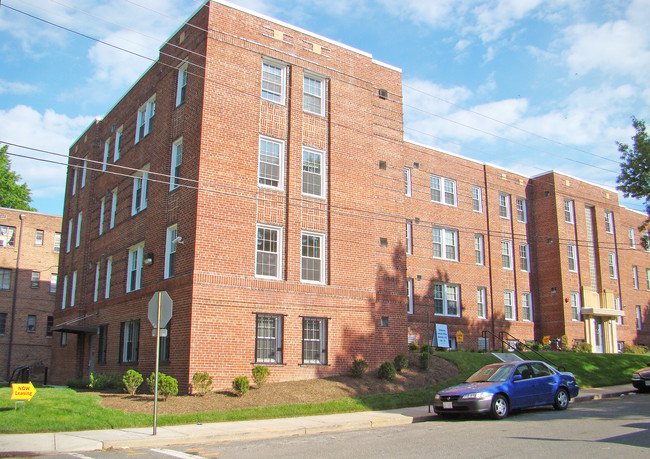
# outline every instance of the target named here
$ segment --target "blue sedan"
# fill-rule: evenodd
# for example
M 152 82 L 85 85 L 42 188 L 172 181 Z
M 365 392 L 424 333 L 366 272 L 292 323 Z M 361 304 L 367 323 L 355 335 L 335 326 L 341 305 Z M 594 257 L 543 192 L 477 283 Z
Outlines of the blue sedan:
M 434 402 L 434 411 L 441 415 L 456 413 L 490 413 L 494 419 L 504 419 L 511 410 L 542 405 L 553 405 L 556 410 L 563 410 L 567 408 L 570 400 L 578 395 L 579 387 L 572 373 L 558 371 L 540 361 L 521 361 L 487 365 L 476 372 L 464 383 L 446 389 L 436 394 Z

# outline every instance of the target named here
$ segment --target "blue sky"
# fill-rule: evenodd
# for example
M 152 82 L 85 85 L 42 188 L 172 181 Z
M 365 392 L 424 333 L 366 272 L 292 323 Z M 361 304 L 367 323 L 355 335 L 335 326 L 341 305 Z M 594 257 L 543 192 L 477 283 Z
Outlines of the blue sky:
M 236 0 L 237 4 L 373 54 L 374 58 L 403 69 L 405 138 L 532 176 L 552 169 L 613 189 L 619 169 L 616 141 L 630 143 L 632 115 L 650 121 L 650 26 L 650 0 L 604 1 L 568 0 Z M 0 141 L 67 155 L 69 146 L 96 117 L 102 117 L 152 63 L 144 59 L 55 27 L 10 9 L 9 7 L 154 59 L 160 46 L 202 3 L 196 0 L 3 0 L 0 15 Z M 13 167 L 30 186 L 37 211 L 61 215 L 66 169 L 63 165 L 12 156 Z M 10 146 L 9 152 L 61 163 L 65 158 Z M 643 210 L 641 202 L 624 201 L 629 208 Z

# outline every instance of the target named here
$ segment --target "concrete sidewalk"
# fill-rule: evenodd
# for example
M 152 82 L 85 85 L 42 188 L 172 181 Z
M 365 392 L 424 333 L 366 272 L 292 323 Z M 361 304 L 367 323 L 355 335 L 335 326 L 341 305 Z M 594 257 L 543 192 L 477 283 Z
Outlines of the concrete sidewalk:
M 436 419 L 436 415 L 425 406 L 384 411 L 375 411 L 276 419 L 157 427 L 157 436 L 152 436 L 152 427 L 89 431 L 31 434 L 18 434 L 0 435 L 0 454 L 13 453 L 40 453 L 89 451 L 113 448 L 140 448 L 259 439 L 356 430 L 400 425 Z M 626 385 L 581 390 L 574 402 L 580 402 L 621 396 L 636 391 L 630 384 Z

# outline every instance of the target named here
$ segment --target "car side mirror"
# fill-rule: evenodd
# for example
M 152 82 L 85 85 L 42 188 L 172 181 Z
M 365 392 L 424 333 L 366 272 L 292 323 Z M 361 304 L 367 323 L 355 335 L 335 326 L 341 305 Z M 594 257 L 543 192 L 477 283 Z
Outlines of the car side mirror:
M 513 376 L 513 382 L 515 382 L 523 379 L 522 375 L 521 375 L 518 374 Z

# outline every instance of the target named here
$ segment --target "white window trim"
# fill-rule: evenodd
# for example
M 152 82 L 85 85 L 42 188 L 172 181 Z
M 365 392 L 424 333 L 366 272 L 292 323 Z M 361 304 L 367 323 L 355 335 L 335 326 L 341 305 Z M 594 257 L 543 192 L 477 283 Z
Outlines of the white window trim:
M 57 273 L 52 273 L 50 279 L 50 286 L 49 293 L 51 293 L 55 294 L 56 292 L 57 285 L 58 275 Z
M 410 167 L 405 167 L 404 170 L 405 192 L 405 196 L 410 197 L 412 196 L 412 172 Z
M 76 187 L 78 175 L 78 170 L 76 166 L 74 166 L 73 171 L 72 187 L 71 191 L 71 195 L 74 196 L 76 193 Z
M 79 212 L 78 215 L 76 231 L 75 247 L 79 247 L 80 246 L 81 238 L 81 230 L 82 222 L 83 212 Z
M 567 251 L 568 267 L 568 271 L 571 272 L 578 272 L 577 251 L 577 246 L 574 244 L 567 244 Z M 573 260 L 573 268 L 572 270 L 571 266 Z
M 517 197 L 516 199 L 517 213 L 517 218 L 518 222 L 525 223 L 526 225 L 527 221 L 527 203 L 526 199 L 521 197 Z M 522 204 L 522 209 L 518 208 L 520 203 Z M 520 213 L 523 214 L 523 218 L 520 218 Z
M 513 245 L 512 240 L 502 240 L 501 243 L 502 265 L 503 269 L 509 270 L 513 270 L 514 266 Z M 503 263 L 504 257 L 508 257 L 509 262 L 509 266 L 505 266 Z M 507 246 L 508 254 L 504 253 L 504 250 Z
M 505 320 L 510 321 L 516 321 L 517 319 L 516 298 L 514 290 L 504 290 L 504 316 Z M 512 310 L 512 317 L 510 318 L 506 317 L 506 311 L 508 306 L 511 306 Z M 505 299 L 509 298 L 511 303 L 509 305 Z
M 116 188 L 112 190 L 111 211 L 109 225 L 109 229 L 111 229 L 115 227 L 116 218 L 117 202 L 118 189 Z
M 140 243 L 130 247 L 128 251 L 127 267 L 126 290 L 127 293 L 141 289 L 142 285 L 142 275 L 144 252 L 144 242 Z M 130 284 L 131 275 L 134 270 L 136 276 L 135 281 L 135 285 L 132 289 Z M 135 267 L 133 264 L 133 258 L 132 253 L 136 253 L 135 260 Z
M 440 233 L 440 247 L 441 255 L 437 257 L 434 252 L 433 258 L 437 259 L 441 259 L 451 261 L 459 261 L 459 250 L 458 231 L 441 227 L 434 226 L 432 229 L 432 237 L 434 232 L 439 229 Z M 446 236 L 449 233 L 453 234 L 453 245 L 455 254 L 455 258 L 448 258 L 446 248 L 449 246 L 446 242 L 447 239 Z M 433 245 L 436 245 L 435 239 L 433 239 Z
M 606 233 L 610 234 L 614 234 L 614 217 L 613 212 L 609 211 L 605 211 L 605 229 Z
M 640 304 L 635 306 L 636 324 L 636 330 L 643 330 L 642 313 Z
M 107 260 L 106 269 L 106 275 L 105 296 L 104 294 L 105 299 L 111 298 L 110 297 L 110 291 L 112 272 L 112 264 L 113 258 L 108 256 Z
M 100 237 L 103 233 L 104 222 L 105 206 L 105 197 L 102 197 L 100 201 L 100 211 L 99 224 L 99 228 L 98 230 Z
M 94 288 L 93 297 L 93 301 L 96 302 L 98 301 L 99 293 L 99 289 L 100 269 L 100 262 L 97 262 L 96 265 L 95 277 Z
M 406 254 L 410 255 L 413 254 L 413 223 L 410 219 L 406 223 Z
M 457 284 L 443 283 L 436 282 L 434 285 L 434 313 L 436 316 L 461 317 L 461 306 L 460 289 L 460 285 Z M 449 288 L 455 290 L 456 298 L 455 300 L 456 304 L 457 314 L 449 314 L 449 304 L 448 293 Z M 435 300 L 437 299 L 443 301 L 443 313 L 435 312 Z M 435 286 L 441 286 L 442 294 L 442 298 L 435 298 Z
M 132 207 L 131 211 L 133 216 L 141 212 L 147 208 L 148 196 L 148 182 L 150 165 L 146 164 L 143 168 L 133 175 L 132 200 Z M 139 200 L 136 199 L 138 187 L 137 186 L 139 182 L 141 191 Z
M 150 133 L 152 128 L 151 124 L 151 120 L 155 115 L 155 110 L 156 96 L 154 95 L 138 109 L 137 114 L 135 134 L 135 142 L 136 144 L 144 138 Z M 141 137 L 140 135 L 140 126 L 144 124 L 144 131 Z
M 430 181 L 431 201 L 448 206 L 453 207 L 457 207 L 458 202 L 457 185 L 455 180 L 440 176 L 432 174 L 430 177 Z M 446 197 L 446 184 L 448 183 L 452 185 L 453 203 L 448 203 Z M 434 199 L 433 192 L 435 189 L 440 196 L 440 200 Z M 434 179 L 437 179 L 439 184 L 439 188 L 433 187 Z
M 283 228 L 269 225 L 262 225 L 260 224 L 256 226 L 255 237 L 255 277 L 268 279 L 281 280 L 283 273 L 283 248 L 282 244 L 283 238 Z M 273 231 L 277 231 L 277 267 L 277 276 L 270 276 L 257 273 L 257 258 L 260 253 L 268 253 L 266 252 L 259 252 L 257 249 L 258 233 L 260 229 L 268 229 Z
M 188 62 L 183 62 L 178 68 L 177 80 L 176 95 L 176 107 L 180 106 L 186 100 L 187 94 Z
M 81 183 L 80 188 L 86 187 L 85 186 L 86 182 L 87 170 L 87 160 L 85 160 L 83 161 L 82 172 Z
M 66 253 L 69 253 L 71 248 L 72 239 L 73 223 L 73 219 L 69 219 L 68 226 L 68 235 L 66 243 Z
M 117 129 L 115 136 L 114 149 L 113 157 L 113 161 L 116 162 L 120 159 L 121 144 L 123 135 L 123 126 L 121 126 L 121 127 Z
M 499 212 L 500 218 L 507 219 L 511 219 L 511 210 L 510 195 L 506 193 L 501 193 L 500 191 L 499 196 Z M 506 209 L 505 210 L 506 215 L 502 215 L 502 209 Z
M 473 211 L 477 213 L 482 213 L 483 211 L 482 194 L 482 188 L 479 186 L 474 186 L 476 185 L 472 186 L 472 207 Z M 475 208 L 474 205 L 475 202 L 478 203 L 478 208 Z
M 281 140 L 265 136 L 260 136 L 258 147 L 258 164 L 257 183 L 259 187 L 275 190 L 284 190 L 284 174 L 285 142 Z M 279 148 L 279 174 L 277 186 L 260 183 L 261 177 L 261 168 L 262 162 L 261 153 L 262 141 L 278 144 Z
M 326 195 L 326 156 L 324 151 L 315 148 L 303 147 L 303 156 L 305 152 L 309 152 L 315 154 L 320 155 L 320 167 L 321 171 L 320 176 L 320 182 L 321 194 L 314 194 L 308 193 L 304 191 L 304 178 L 305 174 L 304 167 L 304 155 L 301 162 L 302 171 L 301 176 L 301 191 L 303 195 L 311 197 L 324 198 Z
M 639 290 L 639 281 L 638 266 L 634 265 L 632 266 L 633 276 L 633 285 L 634 289 Z
M 66 299 L 68 284 L 68 277 L 66 274 L 63 279 L 62 293 L 62 297 L 61 310 L 66 309 L 66 305 L 67 297 Z
M 319 233 L 304 231 L 301 234 L 301 267 L 300 265 L 301 273 L 301 283 L 318 284 L 325 284 L 325 261 L 326 245 L 325 235 Z M 302 255 L 302 236 L 309 236 L 316 237 L 320 239 L 320 267 L 321 279 L 317 281 L 313 280 L 303 279 L 302 275 L 303 263 L 304 258 Z
M 412 278 L 407 278 L 407 297 L 408 301 L 407 308 L 407 314 L 413 314 L 414 312 L 414 279 Z
M 165 280 L 173 276 L 170 275 L 170 260 L 171 254 L 176 253 L 177 249 L 177 243 L 174 242 L 174 240 L 177 236 L 178 226 L 179 225 L 175 224 L 168 227 L 166 231 L 165 259 L 164 276 Z
M 313 114 L 319 116 L 325 116 L 325 105 L 327 94 L 327 80 L 325 77 L 311 73 L 312 72 L 305 72 L 303 79 L 303 111 L 307 113 Z M 306 108 L 306 104 L 304 102 L 305 95 L 308 95 L 312 97 L 319 97 L 306 92 L 306 78 L 316 82 L 320 83 L 320 98 L 319 111 L 313 111 Z
M 176 173 L 182 164 L 183 142 L 183 137 L 181 137 L 175 141 L 172 146 L 172 150 L 170 172 L 170 183 L 169 190 L 171 191 L 179 188 L 180 184 L 180 173 Z
M 615 252 L 608 252 L 608 261 L 610 277 L 612 279 L 618 279 L 618 270 L 616 256 Z
M 578 322 L 581 321 L 581 300 L 579 292 L 570 292 L 570 299 L 571 313 L 572 321 Z M 578 318 L 574 318 L 574 310 L 576 314 L 575 314 Z
M 530 248 L 529 244 L 524 243 L 520 243 L 519 247 L 520 263 L 520 270 L 523 272 L 530 273 L 531 271 L 531 265 Z M 524 270 L 524 266 L 521 261 L 525 258 L 527 267 Z M 522 256 L 522 248 L 525 248 L 525 257 Z
M 474 246 L 475 256 L 475 265 L 485 266 L 484 238 L 484 234 L 475 234 Z M 476 262 L 476 256 L 478 253 L 480 260 Z
M 487 287 L 477 287 L 477 318 L 482 319 L 487 319 Z
M 105 140 L 103 157 L 102 166 L 102 171 L 106 171 L 107 170 L 107 166 L 110 150 L 110 139 Z
M 77 271 L 74 271 L 72 277 L 71 287 L 70 298 L 70 306 L 71 308 L 75 306 L 76 291 L 77 281 Z
M 261 75 L 261 98 L 264 100 L 281 105 L 285 105 L 286 101 L 287 72 L 288 65 L 281 62 L 266 58 L 264 58 L 263 61 Z M 276 101 L 269 97 L 265 97 L 264 92 L 265 90 L 263 86 L 264 82 L 264 65 L 266 65 L 277 68 L 281 71 L 281 88 L 279 96 L 280 101 Z M 276 94 L 269 91 L 268 92 L 272 94 Z
M 636 248 L 636 234 L 634 228 L 629 228 L 628 234 L 629 238 L 630 249 L 631 248 Z
M 522 321 L 527 322 L 533 322 L 533 313 L 532 294 L 529 292 L 523 292 L 521 300 L 522 302 Z M 526 319 L 526 310 L 529 310 L 530 319 Z
M 569 199 L 565 199 L 564 203 L 565 222 L 571 224 L 575 224 L 575 216 L 574 201 Z M 568 210 L 570 218 L 568 221 L 567 218 L 567 212 Z M 567 210 L 567 205 L 567 203 L 569 207 Z

